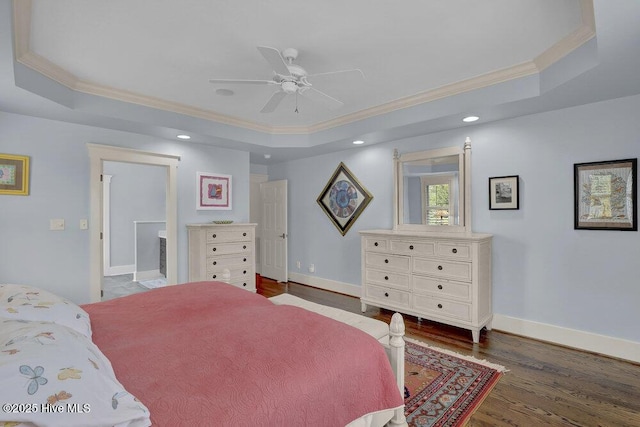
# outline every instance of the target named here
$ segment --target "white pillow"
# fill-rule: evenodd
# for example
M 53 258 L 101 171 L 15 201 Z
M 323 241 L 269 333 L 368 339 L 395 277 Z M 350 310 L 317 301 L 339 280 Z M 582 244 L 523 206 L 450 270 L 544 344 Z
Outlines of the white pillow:
M 0 316 L 12 319 L 20 320 L 53 322 L 67 326 L 90 338 L 92 334 L 89 316 L 81 307 L 66 299 L 44 290 L 26 285 L 8 284 L 0 284 Z
M 148 409 L 125 389 L 116 378 L 110 362 L 90 339 L 70 328 L 53 323 L 0 319 L 0 400 L 4 405 L 0 417 L 0 424 L 14 422 L 40 426 L 65 426 L 69 427 L 114 426 L 146 427 L 151 424 Z

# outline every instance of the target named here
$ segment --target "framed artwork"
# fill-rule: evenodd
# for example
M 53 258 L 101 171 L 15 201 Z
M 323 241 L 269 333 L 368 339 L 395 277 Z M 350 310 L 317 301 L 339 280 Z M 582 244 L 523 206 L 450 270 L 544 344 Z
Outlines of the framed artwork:
M 517 175 L 512 176 L 490 177 L 489 180 L 489 210 L 515 210 L 519 209 L 519 176 Z
M 318 197 L 317 202 L 325 213 L 340 232 L 344 236 L 348 231 L 373 198 L 370 193 L 366 190 L 354 176 L 344 163 L 341 162 Z
M 5 154 L 0 154 L 0 195 L 29 195 L 29 157 L 17 155 Z
M 196 209 L 201 210 L 232 210 L 232 176 L 213 173 L 197 172 L 197 180 L 196 187 L 198 191 L 196 203 Z
M 575 201 L 574 224 L 574 229 L 637 231 L 637 159 L 619 160 L 574 164 L 574 197 Z

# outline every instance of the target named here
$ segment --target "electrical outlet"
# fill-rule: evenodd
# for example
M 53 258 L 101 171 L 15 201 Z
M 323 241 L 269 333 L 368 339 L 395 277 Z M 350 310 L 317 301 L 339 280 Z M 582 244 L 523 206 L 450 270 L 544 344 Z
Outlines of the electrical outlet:
M 50 230 L 57 231 L 63 231 L 65 228 L 65 223 L 64 219 L 50 219 Z
M 310 264 L 309 268 L 309 272 L 312 273 L 316 272 L 315 271 L 315 267 L 314 264 Z
M 296 261 L 296 266 L 298 270 L 301 268 L 301 261 Z
M 88 220 L 86 219 L 81 219 L 80 222 L 80 229 L 83 230 L 87 230 L 88 228 Z

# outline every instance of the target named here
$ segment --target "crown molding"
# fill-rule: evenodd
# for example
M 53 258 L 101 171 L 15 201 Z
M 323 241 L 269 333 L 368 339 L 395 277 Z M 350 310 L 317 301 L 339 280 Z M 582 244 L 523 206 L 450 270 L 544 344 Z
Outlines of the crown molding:
M 45 58 L 31 51 L 29 45 L 32 4 L 31 0 L 13 0 L 14 37 L 15 55 L 16 61 L 69 88 L 79 92 L 193 117 L 268 134 L 310 134 L 334 128 L 355 122 L 490 86 L 539 73 L 596 36 L 593 0 L 580 0 L 582 12 L 582 26 L 532 60 L 513 66 L 409 96 L 370 108 L 365 109 L 330 120 L 307 126 L 269 126 L 195 107 L 154 97 L 102 85 L 93 82 L 80 80 L 74 75 Z

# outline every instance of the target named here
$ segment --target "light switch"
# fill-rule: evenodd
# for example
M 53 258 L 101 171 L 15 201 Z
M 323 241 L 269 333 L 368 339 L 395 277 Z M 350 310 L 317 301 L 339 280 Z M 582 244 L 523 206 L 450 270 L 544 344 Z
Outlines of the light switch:
M 59 231 L 61 231 L 65 229 L 65 223 L 64 219 L 50 219 L 50 230 Z
M 80 229 L 83 230 L 87 230 L 88 228 L 88 220 L 86 219 L 81 219 L 80 222 Z

